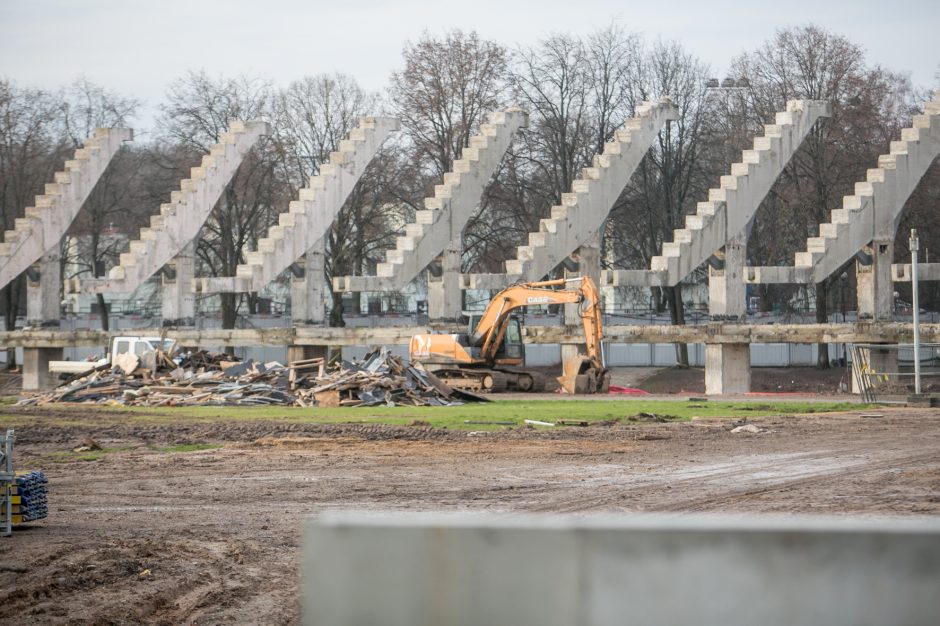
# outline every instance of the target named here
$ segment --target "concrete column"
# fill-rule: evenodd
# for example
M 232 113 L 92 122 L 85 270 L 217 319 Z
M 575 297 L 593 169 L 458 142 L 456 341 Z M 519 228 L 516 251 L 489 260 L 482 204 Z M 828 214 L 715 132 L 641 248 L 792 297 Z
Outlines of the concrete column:
M 894 255 L 894 243 L 892 239 L 873 242 L 871 249 L 871 264 L 865 264 L 856 260 L 856 266 L 858 309 L 858 320 L 885 321 L 893 321 L 894 313 L 894 286 L 891 276 L 891 267 Z
M 858 321 L 885 322 L 894 320 L 894 284 L 891 277 L 891 266 L 894 256 L 894 242 L 892 237 L 873 241 L 870 250 L 872 263 L 866 264 L 861 261 L 856 260 L 857 296 Z M 880 374 L 891 372 L 898 372 L 897 350 L 867 348 L 861 350 L 861 355 L 867 364 L 869 372 Z M 852 393 L 857 394 L 861 393 L 858 380 L 859 374 L 855 373 L 852 377 Z
M 705 349 L 706 368 L 705 373 L 706 395 L 717 395 L 746 393 L 750 391 L 750 359 L 749 344 L 706 344 Z
M 59 246 L 55 246 L 52 250 L 42 256 L 38 263 L 32 267 L 27 277 L 27 325 L 35 327 L 56 328 L 60 327 L 61 309 L 61 290 L 62 284 Z M 58 384 L 57 375 L 49 374 L 48 365 L 50 361 L 63 359 L 63 348 L 24 348 L 23 377 L 23 391 L 40 391 L 54 388 Z
M 460 282 L 462 251 L 462 237 L 456 237 L 445 248 L 442 253 L 442 273 L 440 280 L 428 279 L 428 312 L 430 321 L 455 321 L 459 319 L 462 313 L 463 305 L 463 293 L 460 287 Z
M 165 272 L 162 276 L 162 306 L 163 326 L 195 326 L 195 295 L 193 291 L 193 284 L 195 276 L 195 257 L 196 241 L 194 240 L 182 248 L 168 265 L 173 271 L 173 277 L 168 277 Z
M 49 361 L 63 360 L 63 348 L 24 348 L 23 376 L 22 381 L 23 391 L 43 391 L 55 388 L 59 383 L 57 375 L 49 372 Z
M 27 276 L 27 325 L 34 326 L 59 327 L 61 314 L 61 292 L 62 286 L 60 256 L 59 249 L 57 245 L 53 250 L 47 253 L 32 267 Z
M 572 256 L 578 263 L 578 276 L 589 276 L 596 284 L 600 286 L 600 253 L 598 236 L 594 235 L 586 244 L 579 247 Z M 580 334 L 582 327 L 579 311 L 579 305 L 575 304 L 564 305 L 564 325 L 575 327 L 575 332 Z M 586 351 L 586 345 L 582 344 L 561 344 L 561 358 L 563 364 L 569 360 Z M 568 271 L 564 273 L 568 278 Z
M 303 276 L 291 278 L 291 307 L 293 323 L 297 325 L 304 324 L 323 325 L 326 319 L 325 308 L 326 287 L 325 266 L 326 234 L 314 246 L 307 250 L 303 260 Z
M 743 234 L 730 238 L 724 247 L 724 269 L 709 268 L 709 313 L 713 321 L 731 321 L 741 319 L 746 315 L 745 286 L 743 279 L 743 272 L 746 262 L 747 237 Z M 751 375 L 749 344 L 707 344 L 705 352 L 706 395 L 717 395 L 749 392 Z

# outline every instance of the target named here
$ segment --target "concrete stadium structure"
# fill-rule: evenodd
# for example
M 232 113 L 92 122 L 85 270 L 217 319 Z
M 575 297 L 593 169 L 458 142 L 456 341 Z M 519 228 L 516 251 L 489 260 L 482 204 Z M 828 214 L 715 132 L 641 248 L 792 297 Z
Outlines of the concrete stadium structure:
M 246 263 L 238 266 L 235 277 L 201 278 L 196 285 L 196 290 L 204 293 L 221 292 L 249 292 L 261 290 L 301 258 L 303 266 L 292 282 L 292 307 L 295 319 L 320 324 L 325 320 L 324 297 L 324 267 L 325 237 L 349 195 L 389 135 L 399 129 L 398 119 L 384 117 L 362 117 L 357 128 L 351 130 L 335 151 L 331 152 L 327 163 L 321 165 L 318 174 L 310 177 L 308 185 L 299 191 L 298 196 L 278 218 L 278 223 L 270 228 L 266 237 L 258 240 L 258 250 L 246 253 Z
M 708 195 L 648 269 L 605 271 L 601 285 L 671 286 L 717 255 L 724 266 L 709 269 L 710 324 L 696 327 L 610 327 L 606 333 L 611 341 L 662 343 L 706 343 L 707 392 L 712 395 L 749 391 L 750 343 L 887 342 L 911 338 L 910 325 L 895 325 L 884 312 L 893 290 L 892 280 L 910 276 L 904 265 L 891 268 L 891 248 L 903 203 L 940 152 L 940 101 L 933 99 L 861 184 L 798 257 L 794 268 L 745 268 L 746 233 L 763 198 L 817 120 L 828 115 L 828 103 L 809 101 L 791 101 Z M 364 117 L 288 207 L 233 277 L 195 278 L 194 239 L 251 146 L 271 130 L 265 122 L 235 122 L 154 217 L 106 278 L 69 281 L 65 288 L 90 292 L 128 292 L 159 272 L 163 278 L 164 322 L 185 345 L 288 345 L 305 354 L 325 346 L 407 342 L 408 337 L 429 328 L 339 329 L 325 327 L 324 237 L 362 173 L 399 122 L 393 118 Z M 677 108 L 667 97 L 657 102 L 643 103 L 565 195 L 499 275 L 460 275 L 461 233 L 516 132 L 527 124 L 527 114 L 516 109 L 492 113 L 430 198 L 371 277 L 338 277 L 332 287 L 340 292 L 400 289 L 443 253 L 441 281 L 433 281 L 429 290 L 434 330 L 451 330 L 459 309 L 459 289 L 497 289 L 518 280 L 539 280 L 571 256 L 579 260 L 579 272 L 601 278 L 596 239 L 599 228 L 664 124 L 679 117 Z M 0 279 L 8 282 L 34 262 L 52 252 L 120 143 L 130 139 L 130 130 L 102 128 L 46 190 L 56 197 L 42 196 L 0 243 Z M 860 311 L 871 311 L 870 318 L 855 324 L 756 327 L 743 323 L 745 282 L 818 282 L 863 249 L 873 250 L 870 271 L 860 262 Z M 24 348 L 24 388 L 34 389 L 53 384 L 44 371 L 47 361 L 58 358 L 64 346 L 105 344 L 108 333 L 55 331 L 60 314 L 59 276 L 43 262 L 38 282 L 30 278 L 30 330 L 0 333 L 0 343 Z M 195 293 L 258 291 L 288 270 L 292 271 L 293 328 L 201 332 L 192 328 Z M 560 343 L 571 351 L 582 340 L 576 327 L 530 329 L 529 342 Z M 921 277 L 940 276 L 940 266 L 921 267 Z M 940 330 L 927 327 L 927 337 Z

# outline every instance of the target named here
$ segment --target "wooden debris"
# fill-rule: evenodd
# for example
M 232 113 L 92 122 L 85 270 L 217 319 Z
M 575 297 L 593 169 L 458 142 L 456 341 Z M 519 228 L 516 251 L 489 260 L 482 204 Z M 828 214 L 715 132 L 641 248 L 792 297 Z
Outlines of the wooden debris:
M 430 373 L 406 363 L 383 348 L 367 354 L 362 362 L 342 362 L 327 368 L 327 362 L 319 358 L 292 362 L 286 367 L 276 362 L 262 363 L 236 360 L 230 355 L 196 351 L 174 357 L 172 348 L 166 354 L 159 350 L 142 359 L 132 354 L 118 354 L 112 367 L 99 369 L 85 376 L 74 378 L 53 391 L 24 399 L 19 404 L 38 405 L 59 402 L 84 402 L 147 406 L 235 405 L 289 405 L 305 407 L 376 406 L 438 406 L 462 404 L 466 401 L 488 401 L 473 394 L 449 387 Z

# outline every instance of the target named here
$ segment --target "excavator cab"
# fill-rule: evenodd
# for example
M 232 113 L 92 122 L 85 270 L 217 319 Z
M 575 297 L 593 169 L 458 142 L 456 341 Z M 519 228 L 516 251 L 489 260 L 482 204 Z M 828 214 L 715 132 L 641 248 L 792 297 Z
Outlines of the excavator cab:
M 506 321 L 506 331 L 504 335 L 503 340 L 495 352 L 495 360 L 500 361 L 510 360 L 517 361 L 520 365 L 524 360 L 524 345 L 522 333 L 522 325 L 521 320 L 518 316 L 512 315 Z M 467 334 L 472 335 L 483 316 L 482 314 L 475 314 L 470 316 L 470 325 Z

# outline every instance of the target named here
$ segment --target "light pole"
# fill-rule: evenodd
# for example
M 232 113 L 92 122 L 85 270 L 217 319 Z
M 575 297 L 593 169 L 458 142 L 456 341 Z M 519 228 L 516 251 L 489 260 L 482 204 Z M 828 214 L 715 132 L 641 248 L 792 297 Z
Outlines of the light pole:
M 914 371 L 915 381 L 915 394 L 921 394 L 920 342 L 919 321 L 919 306 L 918 259 L 919 242 L 916 229 L 912 229 L 909 242 L 912 258 L 912 296 L 913 318 Z

